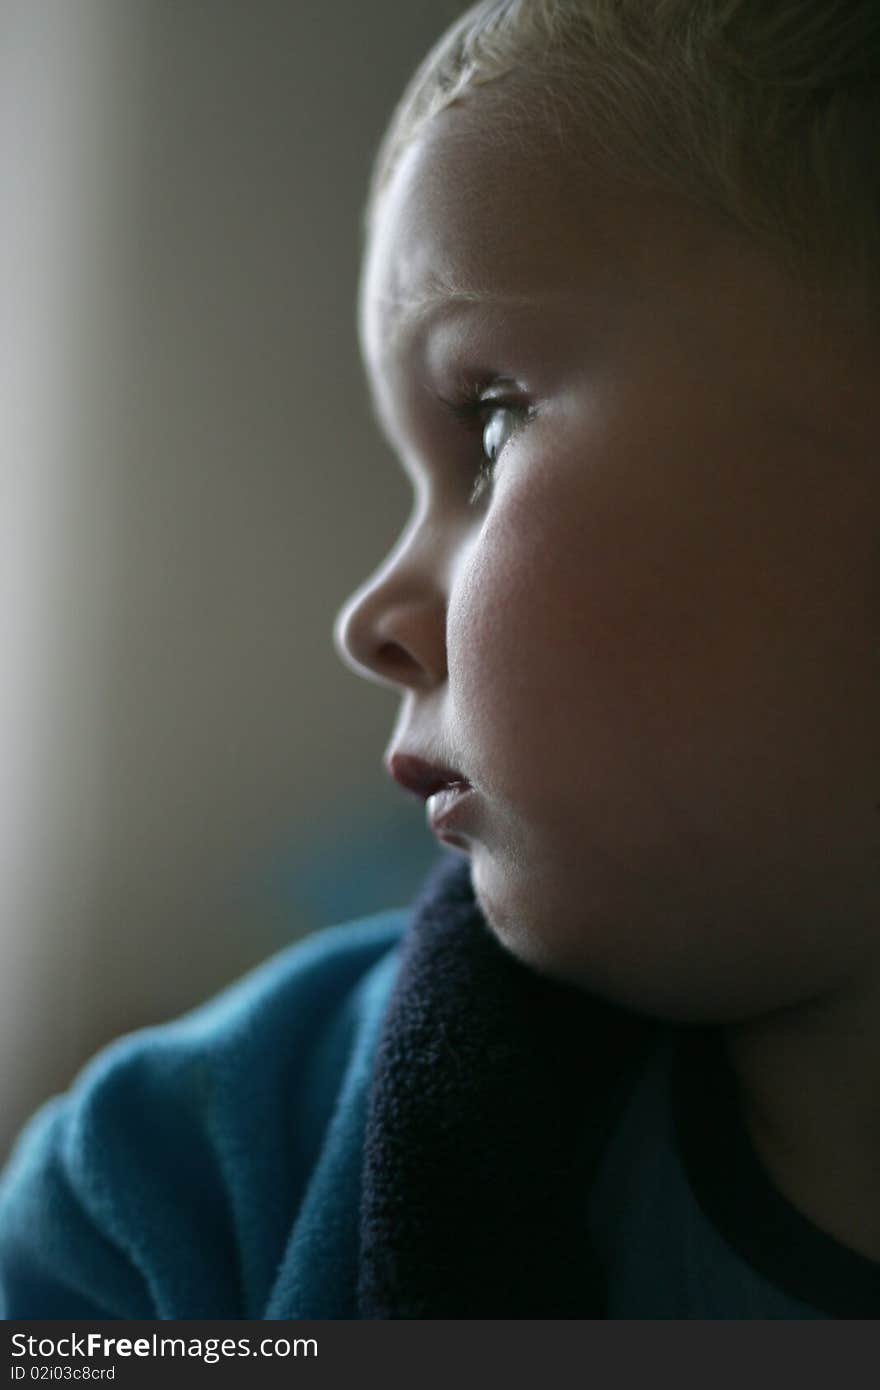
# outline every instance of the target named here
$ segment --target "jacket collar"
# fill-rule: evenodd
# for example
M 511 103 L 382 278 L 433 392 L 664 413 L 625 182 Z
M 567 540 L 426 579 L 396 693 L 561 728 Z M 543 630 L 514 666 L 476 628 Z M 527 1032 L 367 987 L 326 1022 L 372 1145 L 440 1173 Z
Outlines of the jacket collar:
M 445 852 L 432 870 L 414 907 L 403 947 L 401 966 L 383 1023 L 371 1089 L 365 1139 L 358 1294 L 360 1318 L 585 1318 L 602 1316 L 602 1280 L 585 1232 L 586 1199 L 590 1177 L 635 1069 L 658 1025 L 567 985 L 549 981 L 518 962 L 495 938 L 474 899 L 469 862 Z

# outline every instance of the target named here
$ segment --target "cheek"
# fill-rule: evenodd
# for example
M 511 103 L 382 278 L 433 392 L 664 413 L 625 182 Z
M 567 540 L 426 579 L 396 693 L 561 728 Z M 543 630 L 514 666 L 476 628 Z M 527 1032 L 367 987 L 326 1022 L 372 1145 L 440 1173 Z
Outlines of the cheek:
M 589 632 L 595 614 L 586 597 L 582 534 L 569 509 L 534 496 L 516 499 L 511 492 L 494 502 L 479 536 L 457 572 L 448 610 L 447 649 L 450 697 L 456 735 L 474 773 L 500 802 L 535 811 L 539 802 L 557 806 L 561 761 L 570 765 L 586 744 L 582 712 L 590 687 L 596 652 Z
M 665 784 L 696 790 L 709 775 L 714 739 L 700 735 L 702 721 L 724 720 L 723 688 L 730 700 L 730 651 L 719 650 L 718 615 L 726 607 L 725 642 L 736 646 L 734 607 L 710 528 L 685 525 L 662 495 L 641 506 L 645 482 L 626 487 L 626 466 L 586 472 L 580 450 L 556 457 L 541 471 L 499 487 L 478 537 L 460 562 L 450 598 L 447 640 L 450 692 L 457 744 L 476 778 L 511 815 L 532 822 L 565 841 L 586 833 L 604 840 L 612 821 L 622 842 L 653 840 L 664 823 Z

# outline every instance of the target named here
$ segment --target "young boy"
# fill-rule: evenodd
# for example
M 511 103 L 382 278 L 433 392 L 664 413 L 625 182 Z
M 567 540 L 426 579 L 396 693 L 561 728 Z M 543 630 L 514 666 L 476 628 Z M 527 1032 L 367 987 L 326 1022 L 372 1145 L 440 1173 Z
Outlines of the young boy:
M 30 1123 L 5 1178 L 0 1221 L 6 1317 L 490 1318 L 850 1318 L 880 1313 L 880 516 L 877 293 L 880 240 L 873 180 L 880 18 L 865 0 L 504 0 L 475 5 L 433 50 L 405 93 L 379 156 L 369 207 L 360 319 L 363 353 L 379 419 L 414 486 L 414 510 L 394 550 L 338 618 L 337 643 L 350 666 L 402 696 L 386 760 L 390 774 L 423 800 L 445 853 L 412 909 L 330 930 L 279 956 L 199 1012 L 116 1043 Z

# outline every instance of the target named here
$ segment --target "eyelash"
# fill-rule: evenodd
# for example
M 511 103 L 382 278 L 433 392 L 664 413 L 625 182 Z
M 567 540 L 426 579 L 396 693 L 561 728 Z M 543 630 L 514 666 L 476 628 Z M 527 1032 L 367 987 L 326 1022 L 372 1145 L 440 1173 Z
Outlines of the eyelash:
M 491 383 L 483 381 L 465 382 L 457 397 L 450 399 L 440 397 L 441 402 L 465 428 L 482 436 L 493 413 L 500 410 L 508 411 L 522 421 L 531 418 L 533 411 L 520 400 L 485 395 Z M 481 439 L 482 458 L 469 500 L 470 505 L 475 503 L 493 480 L 494 470 L 499 456 L 489 459 L 484 453 Z

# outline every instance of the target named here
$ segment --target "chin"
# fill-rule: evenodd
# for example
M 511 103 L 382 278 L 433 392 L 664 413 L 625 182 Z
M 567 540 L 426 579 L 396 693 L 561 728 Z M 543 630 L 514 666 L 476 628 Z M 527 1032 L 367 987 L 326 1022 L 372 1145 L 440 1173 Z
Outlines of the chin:
M 472 872 L 472 882 L 476 901 L 491 931 L 502 946 L 525 966 L 548 978 L 570 983 L 571 976 L 557 952 L 529 926 L 528 914 L 509 900 L 493 894 L 484 883 L 475 862 Z
M 527 907 L 491 892 L 475 867 L 472 876 L 475 897 L 487 923 L 500 944 L 522 964 L 548 980 L 571 986 L 621 1009 L 663 1022 L 687 1025 L 735 1025 L 761 1012 L 747 984 L 738 990 L 728 971 L 724 979 L 711 979 L 686 973 L 676 978 L 662 978 L 662 972 L 633 961 L 598 959 L 583 948 L 590 932 L 565 940 L 541 932 L 548 920 L 531 921 Z

